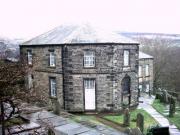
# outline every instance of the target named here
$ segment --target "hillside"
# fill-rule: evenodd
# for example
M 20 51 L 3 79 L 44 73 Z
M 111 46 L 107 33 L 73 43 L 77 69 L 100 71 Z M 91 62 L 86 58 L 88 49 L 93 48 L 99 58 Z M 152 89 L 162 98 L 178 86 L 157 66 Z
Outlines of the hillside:
M 4 56 L 5 55 L 10 58 L 16 58 L 19 54 L 19 44 L 22 43 L 22 40 L 18 39 L 15 39 L 11 40 L 13 39 L 4 38 L 0 37 L 0 52 L 1 56 Z
M 170 41 L 173 45 L 178 46 L 180 46 L 180 34 L 172 34 L 156 33 L 146 33 L 130 32 L 117 32 L 120 34 L 129 38 L 131 38 L 135 40 L 138 40 L 138 38 L 145 38 L 150 39 L 159 38 L 163 39 L 167 41 Z

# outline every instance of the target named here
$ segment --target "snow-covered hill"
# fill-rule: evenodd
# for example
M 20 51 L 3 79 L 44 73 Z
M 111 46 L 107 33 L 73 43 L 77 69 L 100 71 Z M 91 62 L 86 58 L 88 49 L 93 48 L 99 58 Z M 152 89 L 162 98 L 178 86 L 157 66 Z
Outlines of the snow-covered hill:
M 0 54 L 1 56 L 5 56 L 5 55 L 10 58 L 16 58 L 19 54 L 19 44 L 23 42 L 23 40 L 19 39 L 12 39 L 14 40 L 2 37 L 0 37 Z
M 180 46 L 180 34 L 172 34 L 156 33 L 145 33 L 129 32 L 117 32 L 122 35 L 133 39 L 136 40 L 139 38 L 143 38 L 152 39 L 156 38 L 165 39 L 167 41 L 171 41 L 172 45 Z

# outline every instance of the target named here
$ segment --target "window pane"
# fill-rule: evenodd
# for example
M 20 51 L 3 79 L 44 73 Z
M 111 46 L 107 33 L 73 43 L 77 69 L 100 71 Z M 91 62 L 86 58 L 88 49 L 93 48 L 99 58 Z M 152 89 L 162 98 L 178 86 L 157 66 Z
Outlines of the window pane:
M 91 79 L 88 79 L 84 80 L 85 89 L 95 89 L 95 80 Z
M 84 51 L 84 67 L 94 67 L 95 65 L 95 61 L 94 52 L 90 51 L 86 51 L 85 53 Z
M 51 78 L 50 81 L 50 92 L 51 96 L 55 97 L 56 95 L 56 80 L 53 78 Z
M 142 85 L 139 85 L 139 90 L 142 91 Z
M 148 84 L 146 84 L 146 92 L 149 92 L 150 88 L 150 85 Z
M 30 64 L 31 66 L 32 62 L 32 52 L 30 51 L 26 52 L 28 53 L 28 64 Z
M 50 52 L 50 66 L 55 66 L 55 56 L 54 52 Z
M 124 50 L 124 66 L 129 66 L 129 51 L 128 50 Z

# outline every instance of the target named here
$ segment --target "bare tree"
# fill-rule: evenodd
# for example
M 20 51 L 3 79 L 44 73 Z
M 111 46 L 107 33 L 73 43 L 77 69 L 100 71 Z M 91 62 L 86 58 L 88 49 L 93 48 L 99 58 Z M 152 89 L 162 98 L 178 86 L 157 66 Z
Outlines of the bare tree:
M 3 57 L 3 59 L 0 59 L 0 107 L 1 105 L 0 112 L 0 123 L 2 126 L 2 135 L 5 135 L 5 129 L 7 129 L 7 127 L 5 125 L 6 122 L 10 120 L 13 116 L 18 115 L 21 113 L 19 109 L 20 104 L 23 102 L 27 102 L 29 103 L 37 101 L 37 102 L 41 102 L 33 89 L 34 88 L 27 88 L 29 87 L 25 85 L 27 80 L 27 76 L 29 72 L 33 72 L 30 70 L 32 70 L 27 63 L 25 58 L 20 58 L 21 60 L 16 62 L 12 62 Z
M 153 56 L 154 58 L 154 90 L 157 90 L 158 88 L 167 89 L 165 90 L 180 92 L 179 90 L 180 86 L 180 78 L 179 80 L 180 72 L 180 47 L 174 45 L 172 40 L 161 38 L 163 37 L 158 36 L 154 36 L 154 38 L 150 39 L 142 37 L 139 37 L 138 40 L 141 44 L 140 50 Z

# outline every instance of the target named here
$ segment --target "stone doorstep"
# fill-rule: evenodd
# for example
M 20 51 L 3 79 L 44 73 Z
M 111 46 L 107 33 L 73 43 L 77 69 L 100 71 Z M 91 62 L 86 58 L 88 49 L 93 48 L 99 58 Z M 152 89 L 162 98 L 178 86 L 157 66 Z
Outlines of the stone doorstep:
M 20 126 L 18 125 L 19 126 L 14 126 L 10 128 L 9 129 L 10 133 L 12 134 L 16 134 L 24 132 L 34 130 L 36 130 L 42 127 L 38 124 L 33 122 L 28 123 L 30 124 L 24 124 Z

